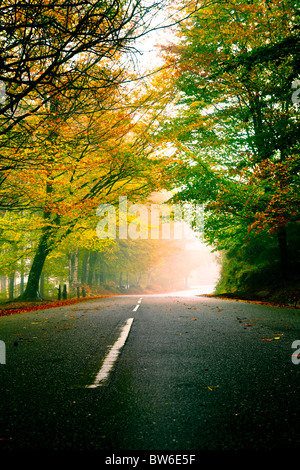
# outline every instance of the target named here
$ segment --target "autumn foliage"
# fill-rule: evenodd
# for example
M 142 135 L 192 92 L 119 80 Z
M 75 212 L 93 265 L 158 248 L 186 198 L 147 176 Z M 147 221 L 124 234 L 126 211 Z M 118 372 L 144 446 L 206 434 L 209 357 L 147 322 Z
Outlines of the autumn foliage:
M 95 299 L 109 297 L 113 295 L 106 295 L 89 297 L 76 299 L 71 299 L 60 301 L 56 301 L 48 302 L 50 301 L 28 302 L 13 302 L 1 307 L 0 312 L 0 316 L 6 316 L 14 314 L 19 314 L 30 311 L 50 309 L 51 308 L 55 308 L 63 306 L 76 304 L 82 302 Z
M 258 288 L 272 278 L 271 283 L 297 282 L 297 273 L 300 260 L 297 246 L 299 242 L 299 151 L 299 104 L 295 92 L 299 78 L 300 39 L 299 34 L 299 11 L 292 1 L 217 2 L 210 3 L 202 2 L 197 12 L 181 23 L 177 30 L 177 42 L 161 47 L 168 73 L 168 84 L 175 94 L 174 103 L 178 113 L 161 123 L 161 138 L 171 141 L 177 150 L 177 165 L 169 170 L 175 172 L 176 201 L 199 201 L 205 204 L 207 241 L 225 254 L 224 272 L 230 270 L 230 282 L 225 289 L 243 289 L 256 277 Z
M 123 193 L 133 202 L 144 200 L 154 190 L 159 190 L 162 186 L 165 156 L 161 145 L 150 136 L 158 109 L 150 110 L 153 97 L 143 89 L 137 73 L 127 57 L 134 51 L 134 42 L 146 33 L 149 17 L 160 8 L 159 3 L 145 6 L 139 1 L 98 1 L 42 2 L 33 0 L 28 2 L 2 2 L 0 7 L 1 19 L 1 43 L 0 80 L 5 84 L 5 96 L 0 108 L 1 173 L 0 180 L 1 237 L 2 249 L 0 264 L 2 275 L 8 276 L 13 288 L 15 276 L 21 277 L 21 284 L 27 281 L 21 288 L 21 298 L 26 301 L 40 298 L 40 284 L 45 264 L 49 257 L 66 257 L 67 261 L 77 249 L 101 252 L 111 243 L 97 239 L 95 227 L 98 221 L 96 210 L 99 204 L 107 203 L 114 204 Z
M 205 205 L 205 240 L 219 252 L 223 260 L 222 288 L 231 290 L 272 278 L 275 286 L 295 281 L 299 265 L 299 171 L 300 161 L 298 80 L 300 63 L 299 10 L 291 0 L 173 2 L 168 6 L 175 39 L 161 45 L 162 65 L 142 80 L 129 60 L 137 39 L 143 37 L 149 24 L 149 16 L 164 6 L 160 2 L 151 4 L 133 0 L 49 2 L 31 1 L 25 2 L 4 1 L 1 5 L 0 58 L 0 79 L 6 86 L 0 109 L 0 133 L 1 151 L 0 174 L 0 233 L 1 239 L 0 272 L 14 285 L 15 276 L 19 277 L 22 300 L 38 299 L 44 283 L 54 274 L 55 279 L 64 280 L 68 277 L 73 291 L 89 282 L 104 284 L 111 277 L 115 261 L 120 287 L 130 270 L 139 278 L 132 255 L 135 249 L 145 272 L 160 262 L 152 246 L 127 246 L 127 258 L 122 244 L 96 238 L 97 221 L 96 210 L 100 203 L 116 205 L 120 195 L 126 195 L 131 202 L 147 202 L 154 192 L 164 189 L 173 192 L 173 202 L 190 202 Z

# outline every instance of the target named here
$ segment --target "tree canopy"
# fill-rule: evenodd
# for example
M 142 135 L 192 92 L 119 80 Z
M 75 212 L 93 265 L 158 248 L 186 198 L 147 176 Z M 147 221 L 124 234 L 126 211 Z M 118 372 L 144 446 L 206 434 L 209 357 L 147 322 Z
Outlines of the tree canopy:
M 39 284 L 44 264 L 49 254 L 56 250 L 75 232 L 81 232 L 81 246 L 89 245 L 94 238 L 94 249 L 101 251 L 103 242 L 96 240 L 97 206 L 101 203 L 115 204 L 122 191 L 133 201 L 141 201 L 152 191 L 161 187 L 164 156 L 159 149 L 161 144 L 153 142 L 149 134 L 155 119 L 155 111 L 141 118 L 144 108 L 149 107 L 151 98 L 144 95 L 142 99 L 138 96 L 138 75 L 126 65 L 126 54 L 134 49 L 136 39 L 148 32 L 150 17 L 162 7 L 160 3 L 145 4 L 139 0 L 127 2 L 120 1 L 104 2 L 95 0 L 90 2 L 67 1 L 41 2 L 36 0 L 25 2 L 2 2 L 0 32 L 1 49 L 0 78 L 5 86 L 5 98 L 1 104 L 0 130 L 1 154 L 0 207 L 2 211 L 1 226 L 3 253 L 14 246 L 10 271 L 14 271 L 17 259 L 32 260 L 23 299 L 39 298 Z
M 170 168 L 171 173 L 176 170 L 174 184 L 177 189 L 176 199 L 183 201 L 199 201 L 204 203 L 206 216 L 205 229 L 207 241 L 220 250 L 235 250 L 247 243 L 259 245 L 258 240 L 263 237 L 265 247 L 278 243 L 272 263 L 277 259 L 282 281 L 296 272 L 292 268 L 297 259 L 297 250 L 289 236 L 289 232 L 299 231 L 299 108 L 294 89 L 299 77 L 300 44 L 299 27 L 299 10 L 293 1 L 276 1 L 226 2 L 216 1 L 200 9 L 178 28 L 178 42 L 162 48 L 167 70 L 164 74 L 164 79 L 173 90 L 177 115 L 161 123 L 161 138 L 172 142 L 177 150 L 177 164 Z
M 117 205 L 120 196 L 125 195 L 132 202 L 147 204 L 153 191 L 167 190 L 173 193 L 172 202 L 205 205 L 205 241 L 223 256 L 223 270 L 219 285 L 226 290 L 253 283 L 261 284 L 261 277 L 273 276 L 280 285 L 296 279 L 299 265 L 299 167 L 300 13 L 296 3 L 290 0 L 232 1 L 145 2 L 141 0 L 83 1 L 62 0 L 52 1 L 29 0 L 24 2 L 3 1 L 0 7 L 0 81 L 1 85 L 0 122 L 0 239 L 2 246 L 0 265 L 2 275 L 26 277 L 27 281 L 22 293 L 24 299 L 38 298 L 42 278 L 56 258 L 62 261 L 57 273 L 65 274 L 64 261 L 71 273 L 70 284 L 78 285 L 80 276 L 86 281 L 88 265 L 93 277 L 113 271 L 112 264 L 118 266 L 119 276 L 136 270 L 135 261 L 126 259 L 125 253 L 137 253 L 144 274 L 164 257 L 158 246 L 159 257 L 154 252 L 155 244 L 101 240 L 97 236 L 97 207 L 101 204 Z M 127 59 L 150 29 L 160 29 L 159 22 L 151 25 L 152 19 L 165 8 L 174 32 L 161 47 L 159 66 L 148 67 L 147 76 L 141 77 Z

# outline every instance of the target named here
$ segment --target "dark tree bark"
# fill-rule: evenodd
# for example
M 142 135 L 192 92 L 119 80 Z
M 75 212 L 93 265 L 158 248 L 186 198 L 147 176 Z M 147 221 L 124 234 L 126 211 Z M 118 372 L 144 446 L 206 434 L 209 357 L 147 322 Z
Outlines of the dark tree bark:
M 9 276 L 9 299 L 10 301 L 13 300 L 14 296 L 14 286 L 15 276 L 15 272 L 12 272 Z
M 83 258 L 81 270 L 81 284 L 87 284 L 88 273 L 89 267 L 89 258 L 90 254 L 89 251 L 86 251 Z
M 22 295 L 24 291 L 24 261 L 22 258 L 21 262 L 20 275 L 20 295 Z
M 23 294 L 18 298 L 24 300 L 40 300 L 41 298 L 39 290 L 39 286 L 40 280 L 41 275 L 45 261 L 51 249 L 49 242 L 49 238 L 51 234 L 51 230 L 46 228 L 43 232 L 38 245 L 36 253 L 33 260 L 32 265 L 30 270 L 26 287 Z
M 39 287 L 39 291 L 41 298 L 44 298 L 45 292 L 45 276 L 43 270 L 41 273 Z
M 288 279 L 289 266 L 288 243 L 287 238 L 287 232 L 286 227 L 280 227 L 277 233 L 278 243 L 279 247 L 280 265 L 281 281 L 284 282 Z
M 97 258 L 98 253 L 96 252 L 91 252 L 90 254 L 90 258 L 88 274 L 87 283 L 90 287 L 94 284 L 95 276 L 95 269 Z

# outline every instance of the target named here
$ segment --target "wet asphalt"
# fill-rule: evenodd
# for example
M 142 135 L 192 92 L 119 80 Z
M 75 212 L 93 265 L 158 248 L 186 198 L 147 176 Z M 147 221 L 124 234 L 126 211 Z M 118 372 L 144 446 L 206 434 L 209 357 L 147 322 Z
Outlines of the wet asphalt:
M 299 398 L 300 361 L 294 354 L 293 342 L 300 339 L 300 325 L 299 310 L 242 302 L 222 300 L 202 296 L 155 295 L 151 296 L 116 296 L 53 309 L 34 311 L 0 318 L 0 339 L 6 344 L 6 364 L 0 364 L 1 401 L 0 406 L 0 451 L 79 451 L 88 452 L 101 451 L 104 456 L 116 456 L 118 452 L 161 451 L 181 455 L 185 452 L 268 451 L 288 453 L 300 449 Z M 108 378 L 101 386 L 90 388 L 109 351 L 119 337 L 127 318 L 134 318 L 125 344 L 110 371 Z

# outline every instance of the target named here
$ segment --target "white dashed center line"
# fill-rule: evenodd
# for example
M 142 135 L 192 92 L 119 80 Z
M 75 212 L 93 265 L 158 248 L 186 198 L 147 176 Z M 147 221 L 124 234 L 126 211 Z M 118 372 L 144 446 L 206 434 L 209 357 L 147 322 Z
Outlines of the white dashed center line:
M 139 307 L 141 303 L 142 299 L 143 298 L 140 298 L 137 303 L 137 304 L 133 310 L 133 312 L 137 311 L 137 310 Z
M 130 331 L 134 318 L 129 318 L 124 326 L 118 339 L 111 348 L 108 353 L 105 359 L 101 368 L 98 373 L 94 382 L 92 385 L 87 386 L 87 388 L 95 388 L 99 386 L 102 386 L 109 376 L 110 371 L 111 371 L 114 364 L 117 359 L 120 352 L 125 343 Z

